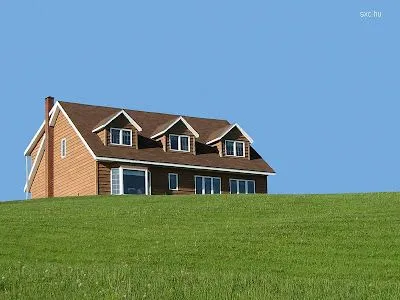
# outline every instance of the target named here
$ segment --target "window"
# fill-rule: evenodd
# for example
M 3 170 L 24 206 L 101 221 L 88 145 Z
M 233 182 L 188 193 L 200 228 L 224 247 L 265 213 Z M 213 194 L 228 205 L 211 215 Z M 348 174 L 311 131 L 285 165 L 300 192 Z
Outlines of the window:
M 120 169 L 118 168 L 112 168 L 111 171 L 111 193 L 112 195 L 116 195 L 120 194 L 120 173 L 119 175 Z
M 122 130 L 122 144 L 127 145 L 131 145 L 131 133 L 130 131 Z
M 233 194 L 237 194 L 237 181 L 235 180 L 230 180 L 230 193 Z
M 133 169 L 125 168 L 111 168 L 111 195 L 132 194 L 149 194 L 150 186 L 149 177 L 150 179 L 148 170 Z
M 178 190 L 178 174 L 170 173 L 168 174 L 169 190 Z
M 238 156 L 243 157 L 244 155 L 244 143 L 242 142 L 236 142 L 235 146 L 237 147 L 235 147 L 236 151 L 236 156 Z
M 230 193 L 233 194 L 254 194 L 255 192 L 255 181 L 253 180 L 232 179 L 230 179 L 230 180 Z
M 63 138 L 61 141 L 61 158 L 65 158 L 67 154 L 67 143 L 66 138 Z
M 255 192 L 255 182 L 251 180 L 247 182 L 248 192 L 248 194 L 254 194 Z
M 221 179 L 218 177 L 197 176 L 195 176 L 195 177 L 195 194 L 221 194 Z
M 137 170 L 124 169 L 122 170 L 123 174 L 123 193 L 126 194 L 146 194 L 146 184 L 145 175 L 146 177 L 145 171 Z
M 195 194 L 202 194 L 203 192 L 203 177 L 199 176 L 195 176 Z
M 244 157 L 245 155 L 244 149 L 245 143 L 242 141 L 232 141 L 226 140 L 225 143 L 225 152 L 226 156 L 231 156 Z
M 111 129 L 111 144 L 120 144 L 120 130 L 118 129 Z
M 226 155 L 233 156 L 234 156 L 234 142 L 232 141 L 226 141 L 225 143 L 226 151 Z
M 110 143 L 113 145 L 119 145 L 132 146 L 132 131 L 129 129 L 123 129 L 115 128 L 111 128 L 110 131 Z
M 189 151 L 189 137 L 185 136 L 180 136 L 181 148 L 180 150 L 185 151 Z
M 170 148 L 171 150 L 189 152 L 190 150 L 190 144 L 189 146 L 190 136 L 176 135 L 170 134 L 172 135 L 169 135 L 170 144 Z

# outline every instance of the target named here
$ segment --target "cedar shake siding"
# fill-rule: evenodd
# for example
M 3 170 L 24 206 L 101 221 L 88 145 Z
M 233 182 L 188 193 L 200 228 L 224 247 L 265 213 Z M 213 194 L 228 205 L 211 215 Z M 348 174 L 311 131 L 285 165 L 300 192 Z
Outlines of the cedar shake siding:
M 99 162 L 98 167 L 99 188 L 98 193 L 100 195 L 110 195 L 111 193 L 110 181 L 111 175 L 111 168 L 127 168 L 148 169 L 151 173 L 151 195 L 164 195 L 173 194 L 177 195 L 182 194 L 195 194 L 195 176 L 221 177 L 221 193 L 225 194 L 230 192 L 229 179 L 237 179 L 254 180 L 256 185 L 256 193 L 267 193 L 267 176 L 261 175 L 253 175 L 239 174 L 224 172 L 218 172 L 202 170 L 195 170 L 176 168 L 172 168 L 134 164 L 107 163 Z M 173 173 L 178 174 L 178 190 L 169 190 L 168 179 L 168 173 Z
M 253 140 L 237 123 L 232 124 L 225 120 L 202 118 L 158 113 L 57 101 L 53 106 L 53 97 L 47 97 L 45 101 L 45 119 L 25 151 L 23 155 L 30 156 L 33 163 L 30 170 L 25 190 L 33 198 L 90 195 L 111 195 L 111 168 L 126 168 L 132 170 L 122 172 L 118 170 L 113 171 L 114 193 L 149 193 L 157 195 L 172 194 L 195 194 L 195 176 L 218 177 L 221 181 L 211 180 L 211 188 L 209 179 L 202 181 L 203 192 L 210 193 L 220 185 L 222 193 L 230 193 L 229 179 L 250 180 L 255 181 L 255 191 L 251 182 L 236 182 L 240 192 L 267 193 L 267 177 L 276 173 L 252 146 Z M 225 155 L 225 144 L 226 140 L 244 142 L 243 157 Z M 173 150 L 170 146 L 170 138 L 172 134 L 189 137 L 189 151 Z M 130 130 L 132 145 L 129 145 L 126 132 L 120 131 L 120 145 L 111 144 L 111 128 Z M 178 174 L 178 190 L 169 190 L 169 173 Z
M 57 118 L 54 128 L 54 196 L 59 197 L 66 196 L 93 195 L 97 194 L 96 189 L 96 162 L 85 147 L 68 122 L 62 112 L 60 113 Z M 66 140 L 66 157 L 61 159 L 61 141 L 64 137 Z

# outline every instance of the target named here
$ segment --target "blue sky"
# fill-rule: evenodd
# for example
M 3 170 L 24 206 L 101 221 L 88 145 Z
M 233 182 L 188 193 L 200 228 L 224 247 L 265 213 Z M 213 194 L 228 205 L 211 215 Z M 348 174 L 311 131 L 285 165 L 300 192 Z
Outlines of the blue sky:
M 24 198 L 25 163 L 23 151 L 43 119 L 43 98 L 49 95 L 62 100 L 215 118 L 224 118 L 240 124 L 255 140 L 254 146 L 277 171 L 277 175 L 269 180 L 271 193 L 326 193 L 388 191 L 400 190 L 400 124 L 398 113 L 400 108 L 399 1 L 252 1 L 54 1 L 15 1 L 1 0 L 0 5 L 0 74 L 1 125 L 3 129 L 1 153 L 3 170 L 0 183 L 0 200 Z M 360 12 L 375 10 L 382 13 L 382 18 L 361 18 Z

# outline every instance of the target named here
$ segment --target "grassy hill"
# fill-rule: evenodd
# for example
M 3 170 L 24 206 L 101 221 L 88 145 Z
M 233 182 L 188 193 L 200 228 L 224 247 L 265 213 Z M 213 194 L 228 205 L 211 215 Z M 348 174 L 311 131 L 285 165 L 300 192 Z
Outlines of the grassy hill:
M 280 196 L 254 195 L 116 197 L 87 197 L 0 203 L 0 299 L 42 299 L 53 298 L 80 299 L 90 298 L 97 299 L 238 299 L 371 298 L 400 299 L 400 193 L 380 193 L 373 194 Z

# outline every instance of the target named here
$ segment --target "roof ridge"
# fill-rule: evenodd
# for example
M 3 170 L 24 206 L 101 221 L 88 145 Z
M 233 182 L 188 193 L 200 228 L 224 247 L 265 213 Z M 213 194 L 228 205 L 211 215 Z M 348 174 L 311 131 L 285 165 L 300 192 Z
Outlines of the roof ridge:
M 80 105 L 93 107 L 106 108 L 118 110 L 123 110 L 127 112 L 131 112 L 148 113 L 161 115 L 175 117 L 193 118 L 200 119 L 204 119 L 216 121 L 223 121 L 227 122 L 230 124 L 232 123 L 225 119 L 211 118 L 207 117 L 193 116 L 179 114 L 175 114 L 158 112 L 141 110 L 127 108 L 115 107 L 103 105 L 86 104 L 86 103 L 75 102 L 60 100 L 56 100 L 61 103 Z

